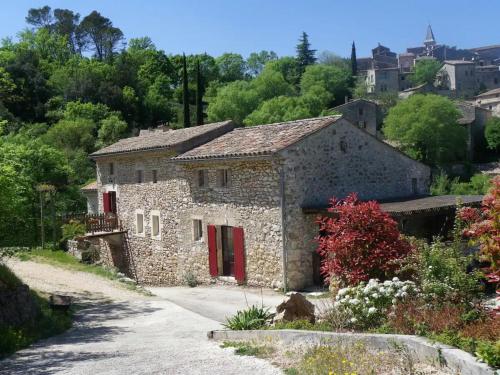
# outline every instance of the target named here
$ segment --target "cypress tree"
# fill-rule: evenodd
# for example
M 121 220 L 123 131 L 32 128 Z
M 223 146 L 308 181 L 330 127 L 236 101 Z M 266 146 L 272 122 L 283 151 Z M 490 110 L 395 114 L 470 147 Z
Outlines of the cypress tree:
M 182 76 L 183 80 L 183 119 L 184 127 L 186 128 L 191 126 L 190 119 L 189 96 L 188 83 L 187 68 L 186 57 L 184 53 L 183 55 L 183 72 Z
M 352 45 L 351 58 L 351 62 L 352 76 L 356 76 L 357 74 L 357 62 L 356 51 L 355 42 L 353 41 Z
M 204 91 L 202 74 L 201 72 L 199 59 L 197 59 L 196 72 L 196 82 L 197 86 L 196 95 L 196 121 L 197 125 L 202 125 L 203 123 L 203 102 L 202 100 Z
M 315 63 L 316 59 L 315 54 L 316 50 L 310 48 L 310 44 L 309 42 L 307 33 L 303 31 L 301 38 L 299 39 L 299 43 L 296 48 L 297 54 L 297 60 L 299 68 L 300 74 L 302 74 L 307 66 Z

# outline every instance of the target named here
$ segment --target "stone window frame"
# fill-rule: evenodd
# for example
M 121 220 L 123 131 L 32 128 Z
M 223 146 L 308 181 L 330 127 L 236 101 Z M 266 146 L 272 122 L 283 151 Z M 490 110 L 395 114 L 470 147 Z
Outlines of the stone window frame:
M 163 226 L 161 221 L 161 217 L 160 210 L 151 210 L 149 215 L 150 219 L 151 238 L 155 240 L 161 240 L 162 236 L 162 230 Z M 158 217 L 158 231 L 157 235 L 154 235 L 154 217 Z
M 158 182 L 158 169 L 152 169 L 151 172 L 151 182 L 155 184 Z
M 231 186 L 232 172 L 230 168 L 217 168 L 216 171 L 216 187 L 219 189 L 226 189 L 230 187 Z
M 195 170 L 194 176 L 195 180 L 195 183 L 198 188 L 208 188 L 209 186 L 209 176 L 208 169 L 204 168 L 203 169 L 199 169 Z
M 145 181 L 145 168 L 143 164 L 142 163 L 138 163 L 135 165 L 134 182 L 137 183 L 144 183 Z
M 145 237 L 145 227 L 146 227 L 144 210 L 142 209 L 136 209 L 134 214 L 135 230 L 134 235 L 140 237 Z M 142 215 L 142 232 L 139 232 L 139 228 L 138 215 Z
M 194 216 L 191 218 L 192 226 L 192 238 L 193 242 L 201 243 L 205 242 L 205 232 L 203 229 L 203 217 L 199 216 Z M 200 232 L 201 229 L 201 234 Z

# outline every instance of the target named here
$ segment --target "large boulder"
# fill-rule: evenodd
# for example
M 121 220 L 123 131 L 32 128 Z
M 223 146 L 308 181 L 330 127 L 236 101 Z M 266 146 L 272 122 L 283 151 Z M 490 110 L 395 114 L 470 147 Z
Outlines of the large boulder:
M 283 321 L 307 320 L 311 323 L 315 323 L 315 306 L 310 302 L 300 293 L 293 293 L 284 300 L 281 304 L 277 306 L 276 310 L 276 314 L 273 320 L 274 323 Z

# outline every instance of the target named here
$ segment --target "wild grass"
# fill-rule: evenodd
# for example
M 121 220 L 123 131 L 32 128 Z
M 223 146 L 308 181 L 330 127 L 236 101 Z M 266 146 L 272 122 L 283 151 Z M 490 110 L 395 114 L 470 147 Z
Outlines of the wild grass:
M 275 349 L 273 347 L 265 345 L 256 345 L 249 342 L 228 341 L 224 341 L 220 347 L 223 348 L 229 348 L 227 347 L 235 348 L 235 354 L 245 356 L 253 356 L 259 358 L 267 358 L 274 353 Z

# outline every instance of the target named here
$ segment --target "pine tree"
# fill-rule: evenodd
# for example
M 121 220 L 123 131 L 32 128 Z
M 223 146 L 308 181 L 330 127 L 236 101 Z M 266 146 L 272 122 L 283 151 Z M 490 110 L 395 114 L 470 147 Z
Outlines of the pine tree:
M 190 119 L 189 96 L 188 83 L 187 68 L 186 57 L 184 53 L 183 55 L 183 72 L 182 76 L 183 80 L 183 119 L 184 127 L 186 128 L 191 126 Z
M 197 60 L 196 71 L 196 82 L 197 86 L 196 95 L 196 121 L 197 125 L 202 125 L 203 123 L 203 102 L 202 100 L 204 91 L 202 74 L 201 72 L 199 59 Z
M 315 63 L 316 59 L 315 54 L 316 50 L 310 48 L 310 44 L 309 42 L 307 33 L 303 32 L 301 38 L 299 39 L 299 43 L 296 48 L 297 54 L 297 60 L 299 68 L 300 73 L 302 74 L 307 66 Z
M 351 62 L 352 76 L 356 76 L 357 74 L 357 62 L 356 51 L 355 42 L 353 41 L 352 45 L 351 58 Z

